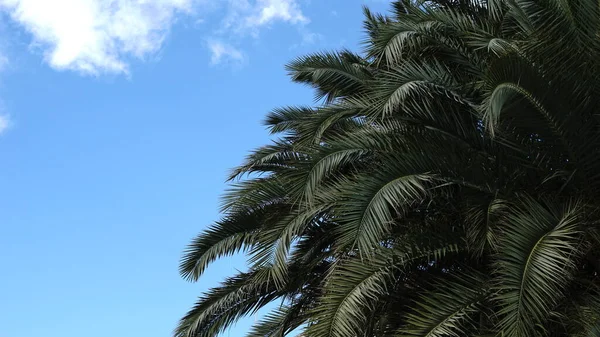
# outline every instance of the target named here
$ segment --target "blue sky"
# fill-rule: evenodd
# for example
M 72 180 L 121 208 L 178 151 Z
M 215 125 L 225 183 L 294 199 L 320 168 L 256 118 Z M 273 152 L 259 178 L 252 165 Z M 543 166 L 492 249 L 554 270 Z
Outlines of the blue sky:
M 225 176 L 252 149 L 270 140 L 261 122 L 268 111 L 278 106 L 313 103 L 311 90 L 289 82 L 283 66 L 292 58 L 310 52 L 344 47 L 356 49 L 361 38 L 362 4 L 381 12 L 388 7 L 388 1 L 353 0 L 0 0 L 0 269 L 0 337 L 92 337 L 125 336 L 167 337 L 201 292 L 246 265 L 240 256 L 214 263 L 199 283 L 187 283 L 179 277 L 177 267 L 183 248 L 198 233 L 218 217 L 219 197 L 226 188 Z M 253 318 L 242 321 L 224 336 L 243 336 Z

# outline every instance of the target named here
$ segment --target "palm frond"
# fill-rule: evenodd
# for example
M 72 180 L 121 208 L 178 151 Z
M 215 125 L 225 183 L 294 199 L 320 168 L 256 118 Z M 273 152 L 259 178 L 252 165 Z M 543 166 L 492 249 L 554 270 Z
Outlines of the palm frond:
M 268 267 L 269 273 L 269 277 L 278 287 L 282 286 L 287 278 L 288 261 L 293 241 L 299 239 L 304 232 L 306 228 L 312 225 L 318 226 L 320 217 L 328 206 L 320 206 L 322 207 L 309 208 L 299 212 L 293 212 L 277 221 L 270 227 L 262 231 L 255 236 L 256 243 L 250 250 L 250 262 L 253 268 L 261 268 Z
M 270 130 L 271 134 L 286 132 L 293 132 L 302 126 L 302 122 L 305 117 L 314 113 L 315 109 L 308 107 L 299 107 L 291 106 L 289 107 L 277 108 L 267 114 L 264 123 Z
M 346 261 L 342 261 L 334 267 L 324 287 L 325 294 L 314 310 L 313 322 L 306 331 L 308 335 L 316 337 L 349 336 L 361 335 L 366 327 L 370 312 L 374 311 L 377 303 L 390 294 L 405 268 L 416 261 L 427 264 L 433 259 L 439 258 L 448 253 L 458 251 L 458 246 L 454 244 L 426 247 L 398 247 L 391 249 L 382 249 L 375 251 L 368 261 L 363 260 L 356 256 L 350 258 Z
M 331 102 L 338 98 L 352 95 L 362 91 L 366 88 L 367 83 L 372 77 L 365 61 L 360 56 L 347 51 L 332 53 L 318 53 L 298 58 L 287 65 L 286 67 L 293 81 L 307 84 L 313 86 L 317 92 L 317 99 L 325 97 L 327 102 Z
M 232 255 L 242 250 L 250 247 L 254 242 L 254 232 L 262 226 L 262 220 L 263 214 L 255 213 L 248 213 L 226 218 L 210 227 L 194 239 L 184 251 L 184 255 L 180 263 L 180 274 L 186 279 L 192 281 L 197 281 L 202 275 L 210 263 L 221 257 Z
M 485 203 L 474 205 L 468 208 L 465 217 L 466 235 L 467 245 L 474 256 L 481 257 L 486 253 L 498 251 L 499 230 L 496 225 L 499 218 L 507 207 L 506 201 L 499 199 L 493 199 Z
M 180 321 L 174 333 L 175 337 L 209 337 L 216 336 L 228 326 L 247 314 L 252 313 L 277 298 L 278 294 L 274 286 L 264 282 L 260 282 L 257 278 L 261 271 L 260 270 L 249 273 L 241 273 L 224 281 L 220 287 L 214 288 L 199 298 L 196 304 Z
M 497 281 L 497 299 L 501 307 L 498 313 L 503 317 L 499 324 L 499 328 L 505 336 L 534 336 L 538 325 L 543 324 L 561 296 L 563 290 L 572 277 L 572 271 L 583 247 L 581 241 L 583 230 L 581 204 L 573 203 L 562 206 L 554 204 L 542 204 L 527 197 L 521 200 L 522 205 L 511 207 L 510 213 L 505 216 L 502 225 L 505 229 L 499 247 Z
M 274 311 L 268 314 L 259 322 L 252 327 L 250 332 L 245 337 L 283 337 L 302 325 L 306 319 L 302 314 L 303 309 L 301 302 L 300 304 L 290 305 L 281 305 Z
M 431 287 L 418 298 L 412 306 L 410 313 L 406 317 L 406 325 L 399 332 L 397 336 L 436 337 L 458 337 L 469 335 L 469 331 L 477 330 L 479 323 L 479 315 L 485 315 L 483 310 L 489 303 L 492 292 L 486 281 L 485 276 L 471 270 L 462 270 L 460 275 L 455 275 L 449 279 L 435 282 Z
M 427 172 L 417 173 L 407 173 L 387 167 L 388 172 L 369 176 L 365 176 L 356 181 L 342 181 L 336 185 L 340 187 L 332 187 L 332 197 L 339 201 L 343 200 L 343 205 L 339 209 L 340 216 L 339 225 L 336 230 L 338 245 L 343 248 L 356 247 L 362 253 L 366 254 L 372 247 L 376 247 L 388 232 L 395 217 L 402 213 L 404 209 L 415 203 L 419 203 L 426 197 L 428 184 L 435 180 L 435 176 Z M 333 192 L 334 188 L 341 192 Z

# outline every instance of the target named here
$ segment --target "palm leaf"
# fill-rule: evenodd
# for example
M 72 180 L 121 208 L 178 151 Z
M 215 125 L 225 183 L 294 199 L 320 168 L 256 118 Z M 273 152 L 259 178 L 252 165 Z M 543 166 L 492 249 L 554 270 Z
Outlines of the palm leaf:
M 406 326 L 399 331 L 398 336 L 433 337 L 459 337 L 469 335 L 469 331 L 474 331 L 478 324 L 478 315 L 483 315 L 483 309 L 489 302 L 491 291 L 485 280 L 485 276 L 471 270 L 462 270 L 460 276 L 456 275 L 448 280 L 438 281 L 432 285 L 430 290 L 424 293 L 415 301 L 410 312 L 406 317 Z
M 336 53 L 318 53 L 298 58 L 287 65 L 286 68 L 294 81 L 311 85 L 317 90 L 317 99 L 325 97 L 327 102 L 331 102 L 335 99 L 340 97 L 349 96 L 362 91 L 366 88 L 366 83 L 372 78 L 364 60 L 359 56 L 349 51 L 343 51 Z
M 209 337 L 214 336 L 225 330 L 228 326 L 247 314 L 254 312 L 278 297 L 275 287 L 267 282 L 262 282 L 260 277 L 261 269 L 248 273 L 241 273 L 228 279 L 219 287 L 210 290 L 198 300 L 196 304 L 180 321 L 174 335 L 178 337 Z
M 537 325 L 545 322 L 571 278 L 576 259 L 580 256 L 582 247 L 581 242 L 583 226 L 581 205 L 576 203 L 568 204 L 562 207 L 551 204 L 544 205 L 529 198 L 524 198 L 519 205 L 513 206 L 503 222 L 504 230 L 499 248 L 497 280 L 498 301 L 501 307 L 499 314 L 503 317 L 498 326 L 505 336 L 534 336 Z
M 432 259 L 440 258 L 449 252 L 459 251 L 457 245 L 451 244 L 424 248 L 410 247 L 397 247 L 393 249 L 379 250 L 366 261 L 355 256 L 341 262 L 335 266 L 324 288 L 325 294 L 316 307 L 313 316 L 314 323 L 309 326 L 307 334 L 314 337 L 349 336 L 361 335 L 366 327 L 370 312 L 375 310 L 377 303 L 389 295 L 396 281 L 402 273 L 403 269 L 416 261 L 427 263 Z
M 245 337 L 283 337 L 302 325 L 306 319 L 302 314 L 302 303 L 293 305 L 282 305 L 272 312 L 268 314 L 259 322 L 252 327 L 250 332 Z

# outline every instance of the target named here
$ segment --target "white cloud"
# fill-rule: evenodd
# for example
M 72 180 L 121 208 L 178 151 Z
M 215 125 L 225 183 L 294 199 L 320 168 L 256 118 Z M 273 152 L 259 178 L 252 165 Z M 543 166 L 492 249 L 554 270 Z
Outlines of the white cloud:
M 2 71 L 6 69 L 9 65 L 9 60 L 5 55 L 1 55 L 0 53 L 0 71 Z
M 292 24 L 307 24 L 310 20 L 305 16 L 296 0 L 256 0 L 251 2 L 247 0 L 229 0 L 229 13 L 223 23 L 224 30 L 244 34 L 249 33 L 256 36 L 260 28 L 270 25 L 277 22 L 282 22 Z
M 9 115 L 4 114 L 0 114 L 0 134 L 4 133 L 11 125 L 11 123 Z
M 301 41 L 290 46 L 290 49 L 295 49 L 301 47 L 303 47 L 316 44 L 325 40 L 325 37 L 321 34 L 313 32 L 310 31 L 304 28 L 301 28 L 298 30 L 302 38 Z
M 257 37 L 261 29 L 272 26 L 278 23 L 296 25 L 301 29 L 310 21 L 304 14 L 297 0 L 77 0 L 0 0 L 0 12 L 8 13 L 9 17 L 31 34 L 32 40 L 31 47 L 43 54 L 45 60 L 52 68 L 60 70 L 74 70 L 82 73 L 97 75 L 107 73 L 128 73 L 128 63 L 134 59 L 143 59 L 153 55 L 160 50 L 171 27 L 181 15 L 192 15 L 195 28 L 203 24 L 207 13 L 216 14 L 219 7 L 225 11 L 224 17 L 216 18 L 221 25 L 212 36 L 216 38 L 208 46 L 212 54 L 211 63 L 216 64 L 226 61 L 241 64 L 246 59 L 243 53 L 233 46 L 239 46 L 241 37 L 249 35 Z M 302 44 L 308 43 L 319 36 L 301 32 Z M 8 59 L 0 57 L 0 69 L 8 64 Z M 201 9 L 201 13 L 197 13 L 196 9 Z
M 301 44 L 304 45 L 309 45 L 314 44 L 324 39 L 324 37 L 322 34 L 308 31 L 304 30 L 299 31 L 301 32 L 302 38 Z
M 127 57 L 142 58 L 159 50 L 177 12 L 190 12 L 193 0 L 0 0 L 0 9 L 9 13 L 10 17 L 33 35 L 33 46 L 43 49 L 45 60 L 55 69 L 69 69 L 87 73 L 96 74 L 108 72 L 115 73 L 127 72 Z
M 245 62 L 245 58 L 242 52 L 231 45 L 226 43 L 222 41 L 210 39 L 207 44 L 209 49 L 211 53 L 211 64 L 215 65 L 219 64 L 223 62 L 227 62 L 235 64 L 241 64 Z
M 246 21 L 251 26 L 262 26 L 278 20 L 294 24 L 299 23 L 308 23 L 308 19 L 303 14 L 295 0 L 258 0 L 256 4 L 257 14 L 248 17 Z

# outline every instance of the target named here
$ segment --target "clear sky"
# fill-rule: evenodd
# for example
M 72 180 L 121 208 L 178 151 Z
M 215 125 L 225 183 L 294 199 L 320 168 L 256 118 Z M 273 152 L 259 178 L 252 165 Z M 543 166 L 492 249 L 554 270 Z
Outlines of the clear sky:
M 292 58 L 310 52 L 345 47 L 357 50 L 362 34 L 362 4 L 382 12 L 390 1 L 375 0 L 0 0 L 0 337 L 109 337 L 120 336 L 169 337 L 179 318 L 192 306 L 199 293 L 246 265 L 242 256 L 216 262 L 198 284 L 187 283 L 178 276 L 178 262 L 185 245 L 202 229 L 218 218 L 219 197 L 226 188 L 225 176 L 252 149 L 270 140 L 261 122 L 268 111 L 277 106 L 312 103 L 312 91 L 288 80 L 283 65 Z M 224 335 L 244 336 L 252 317 L 241 322 Z

